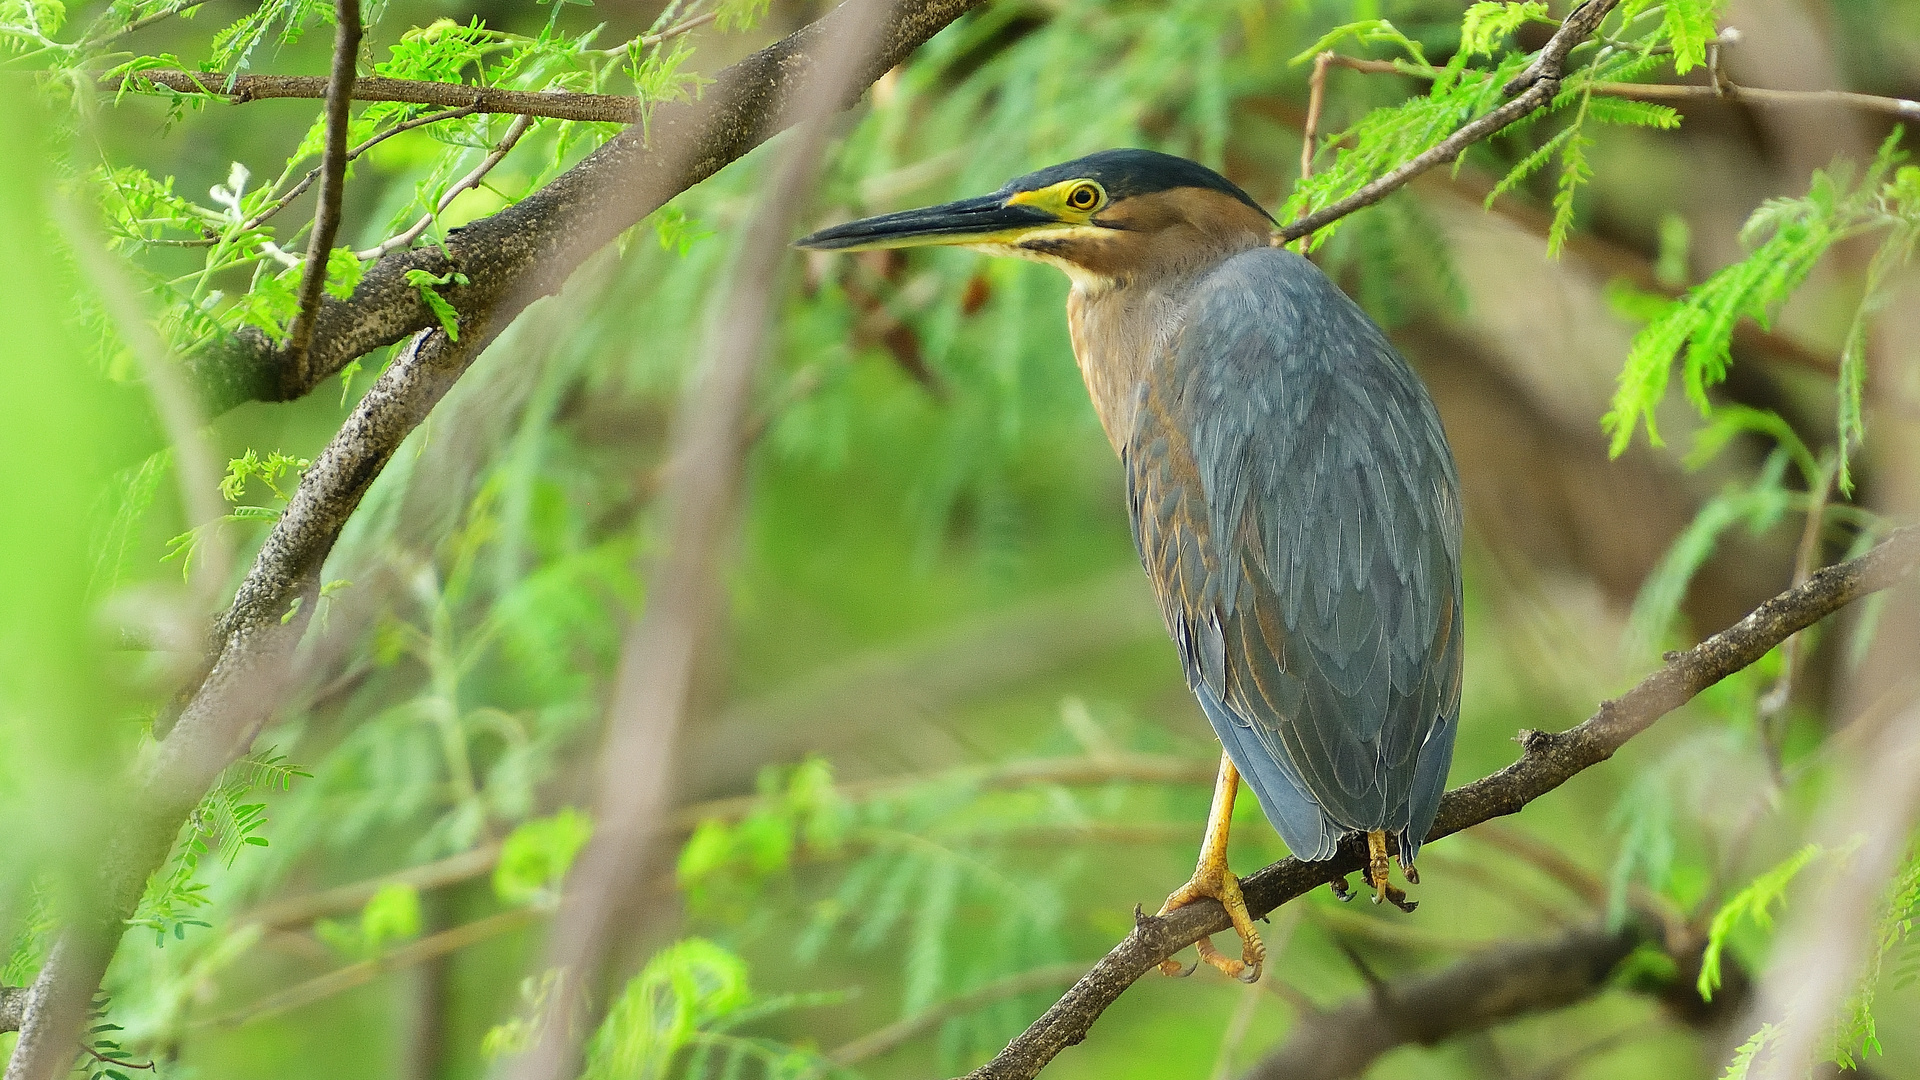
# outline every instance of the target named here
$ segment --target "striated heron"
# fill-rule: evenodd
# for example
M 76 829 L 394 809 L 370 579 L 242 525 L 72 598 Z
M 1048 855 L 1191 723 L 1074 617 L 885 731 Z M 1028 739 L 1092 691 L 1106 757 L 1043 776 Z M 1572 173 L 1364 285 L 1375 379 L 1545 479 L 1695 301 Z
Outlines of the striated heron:
M 949 245 L 1051 263 L 1072 279 L 1067 311 L 1073 349 L 1104 430 L 1123 463 L 1134 538 L 1195 695 L 1225 750 L 1196 872 L 1160 912 L 1209 896 L 1225 906 L 1244 945 L 1238 961 L 1200 941 L 1200 957 L 1233 977 L 1256 980 L 1265 954 L 1226 858 L 1229 819 L 1241 777 L 1296 857 L 1313 862 L 1333 858 L 1344 835 L 1365 834 L 1374 899 L 1414 906 L 1388 881 L 1390 840 L 1410 884 L 1419 881 L 1413 860 L 1436 815 L 1454 746 L 1461 682 L 1460 512 L 1456 466 L 1426 388 L 1372 320 L 1310 261 L 1271 242 L 1273 219 L 1239 187 L 1199 164 L 1157 152 L 1114 149 L 1018 177 L 991 195 L 849 222 L 802 238 L 801 248 L 843 250 Z

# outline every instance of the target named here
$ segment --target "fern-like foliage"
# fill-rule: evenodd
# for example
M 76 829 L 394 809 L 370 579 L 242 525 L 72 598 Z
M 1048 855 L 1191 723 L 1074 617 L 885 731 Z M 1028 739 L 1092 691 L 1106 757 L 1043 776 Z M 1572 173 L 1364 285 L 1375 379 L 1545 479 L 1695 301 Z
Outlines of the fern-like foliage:
M 1842 356 L 1837 427 L 1840 490 L 1851 492 L 1850 456 L 1863 434 L 1861 403 L 1865 379 L 1863 353 L 1867 321 L 1884 301 L 1888 275 L 1910 259 L 1920 218 L 1920 169 L 1903 165 L 1902 130 L 1895 128 L 1856 183 L 1845 162 L 1815 173 L 1806 197 L 1770 200 L 1748 219 L 1741 236 L 1752 248 L 1748 257 L 1721 270 L 1660 310 L 1636 337 L 1621 374 L 1611 410 L 1603 420 L 1615 456 L 1626 450 L 1636 430 L 1644 428 L 1651 442 L 1662 442 L 1653 415 L 1666 397 L 1675 358 L 1680 356 L 1686 397 L 1704 417 L 1713 413 L 1709 390 L 1727 377 L 1735 327 L 1748 317 L 1767 327 L 1774 313 L 1798 289 L 1819 259 L 1837 242 L 1876 231 L 1883 235 Z
M 1738 1048 L 1720 1080 L 1747 1080 L 1753 1066 L 1771 1045 L 1779 1039 L 1781 1033 L 1777 1026 L 1771 1023 L 1764 1023 L 1759 1030 Z
M 1920 941 L 1913 933 L 1916 921 L 1920 921 L 1920 852 L 1910 856 L 1893 882 L 1862 981 L 1836 1031 L 1831 1058 L 1844 1069 L 1855 1070 L 1865 1056 L 1883 1054 L 1874 1009 L 1882 984 L 1893 990 L 1902 990 L 1920 977 Z
M 1771 907 L 1781 900 L 1788 885 L 1810 864 L 1826 852 L 1817 844 L 1809 844 L 1758 876 L 1745 887 L 1726 900 L 1716 912 L 1709 926 L 1707 943 L 1703 952 L 1697 988 L 1703 1000 L 1710 1000 L 1722 982 L 1721 959 L 1731 934 L 1743 922 L 1749 921 L 1764 931 L 1772 926 Z
M 840 1001 L 836 995 L 756 996 L 750 986 L 747 964 L 739 955 L 707 939 L 687 938 L 662 949 L 626 984 L 587 1043 L 583 1080 L 724 1080 L 826 1078 L 845 1074 L 812 1049 L 742 1032 L 747 1025 L 798 1009 Z M 482 1047 L 489 1058 L 525 1051 L 536 1035 L 554 986 L 552 977 L 530 981 L 522 993 L 532 1014 L 492 1028 Z

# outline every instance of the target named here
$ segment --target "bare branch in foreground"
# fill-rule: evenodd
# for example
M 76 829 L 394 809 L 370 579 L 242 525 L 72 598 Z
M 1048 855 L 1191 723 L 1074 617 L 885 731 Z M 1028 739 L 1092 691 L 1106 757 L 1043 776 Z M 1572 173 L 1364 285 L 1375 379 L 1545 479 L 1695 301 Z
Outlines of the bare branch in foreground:
M 1340 218 L 1379 201 L 1428 169 L 1454 160 L 1470 146 L 1549 104 L 1559 89 L 1566 59 L 1571 50 L 1593 33 L 1619 0 L 1586 0 L 1569 15 L 1528 69 L 1505 87 L 1507 94 L 1519 94 L 1503 105 L 1463 125 L 1449 137 L 1350 195 L 1278 229 L 1273 236 L 1276 247 L 1305 236 Z
M 1736 85 L 1723 78 L 1718 86 L 1682 84 L 1647 84 L 1606 82 L 1594 83 L 1594 94 L 1648 101 L 1722 100 L 1752 104 L 1787 105 L 1834 105 L 1884 113 L 1908 119 L 1920 119 L 1920 101 L 1839 90 L 1791 90 L 1759 88 Z
M 318 200 L 299 290 L 299 310 L 289 330 L 287 371 L 283 374 L 299 385 L 311 385 L 308 358 L 317 310 L 327 278 L 331 250 L 339 228 L 347 163 L 352 94 L 362 31 L 359 0 L 335 0 L 336 33 L 326 97 L 326 123 Z
M 1866 555 L 1816 572 L 1805 585 L 1772 598 L 1738 623 L 1686 651 L 1672 654 L 1666 664 L 1619 698 L 1605 702 L 1588 720 L 1562 733 L 1522 731 L 1523 757 L 1502 771 L 1446 793 L 1428 843 L 1522 808 L 1583 770 L 1608 758 L 1631 738 L 1708 687 L 1756 661 L 1779 642 L 1859 598 L 1897 583 L 1920 564 L 1920 525 L 1899 529 Z M 1164 917 L 1138 917 L 1134 931 L 1000 1054 L 969 1075 L 974 1080 L 1030 1080 L 1060 1051 L 1083 1040 L 1095 1021 L 1133 982 L 1200 937 L 1228 930 L 1231 922 L 1217 903 L 1203 900 Z M 1242 880 L 1248 909 L 1256 918 L 1334 878 L 1360 870 L 1366 860 L 1362 838 L 1350 836 L 1334 859 L 1314 864 L 1286 858 Z
M 625 915 L 640 907 L 652 843 L 670 804 L 674 750 L 689 702 L 700 645 L 710 637 L 724 607 L 722 579 L 740 491 L 754 386 L 767 348 L 780 277 L 797 215 L 810 194 L 830 131 L 826 121 L 856 85 L 880 39 L 896 0 L 850 0 L 818 63 L 800 81 L 778 122 L 796 125 L 796 134 L 766 182 L 759 206 L 747 225 L 726 292 L 692 390 L 677 413 L 664 506 L 665 552 L 650 569 L 644 614 L 626 636 L 609 706 L 592 814 L 594 832 L 569 875 L 541 966 L 561 974 L 545 1004 L 536 1042 L 507 1071 L 517 1080 L 562 1080 L 577 1075 L 589 996 L 607 974 Z

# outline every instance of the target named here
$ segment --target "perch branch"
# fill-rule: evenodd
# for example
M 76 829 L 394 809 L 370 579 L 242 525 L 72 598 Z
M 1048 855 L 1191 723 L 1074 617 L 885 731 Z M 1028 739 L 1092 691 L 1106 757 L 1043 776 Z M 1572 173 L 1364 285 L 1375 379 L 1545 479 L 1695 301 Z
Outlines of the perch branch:
M 1590 719 L 1562 733 L 1521 732 L 1522 758 L 1502 771 L 1446 793 L 1428 843 L 1519 809 L 1587 768 L 1607 759 L 1630 739 L 1709 686 L 1756 661 L 1779 642 L 1859 598 L 1900 581 L 1920 563 L 1920 525 L 1899 529 L 1866 555 L 1816 572 L 1805 584 L 1766 601 L 1738 623 L 1686 651 L 1669 654 L 1667 663 L 1619 698 L 1604 702 Z M 1063 1048 L 1081 1042 L 1099 1016 L 1136 980 L 1200 937 L 1225 931 L 1231 924 L 1219 904 L 1203 900 L 1164 917 L 1138 916 L 1133 931 L 1007 1048 L 969 1076 L 975 1080 L 1030 1080 Z M 1248 910 L 1258 918 L 1320 885 L 1359 870 L 1367 861 L 1362 838 L 1349 836 L 1334 859 L 1310 864 L 1289 857 L 1242 880 Z

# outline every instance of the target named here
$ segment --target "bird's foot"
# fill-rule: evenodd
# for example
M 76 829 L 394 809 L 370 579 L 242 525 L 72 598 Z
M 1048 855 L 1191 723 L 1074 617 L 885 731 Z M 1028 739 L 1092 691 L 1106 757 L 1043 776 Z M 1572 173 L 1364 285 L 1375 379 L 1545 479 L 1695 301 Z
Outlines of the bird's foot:
M 1386 847 L 1386 833 L 1376 830 L 1368 833 L 1369 862 L 1363 873 L 1369 886 L 1375 890 L 1374 901 L 1377 905 L 1386 900 L 1402 911 L 1412 913 L 1419 903 L 1408 899 L 1406 893 L 1392 884 L 1389 879 L 1391 864 Z M 1410 863 L 1403 870 L 1409 884 L 1418 884 L 1418 872 Z M 1336 896 L 1345 890 L 1336 888 Z
M 1228 869 L 1225 858 L 1211 859 L 1203 857 L 1192 878 L 1169 897 L 1159 912 L 1161 917 L 1197 900 L 1207 898 L 1215 899 L 1225 908 L 1242 943 L 1242 956 L 1238 960 L 1219 952 L 1207 936 L 1194 943 L 1199 959 L 1229 976 L 1249 984 L 1259 980 L 1266 953 L 1265 948 L 1245 904 L 1238 878 Z M 1166 975 L 1183 976 L 1195 969 L 1181 965 L 1177 959 L 1170 958 L 1160 964 L 1160 970 Z

